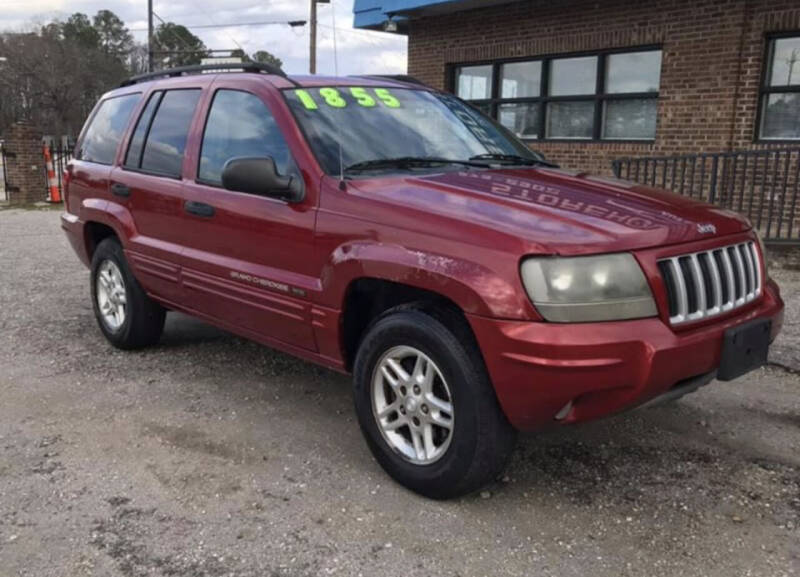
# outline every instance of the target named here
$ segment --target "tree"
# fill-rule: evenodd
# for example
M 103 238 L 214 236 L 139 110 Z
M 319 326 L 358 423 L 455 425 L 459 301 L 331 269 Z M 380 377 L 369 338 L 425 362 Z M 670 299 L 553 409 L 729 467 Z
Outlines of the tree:
M 83 13 L 74 13 L 63 21 L 54 20 L 38 28 L 30 27 L 27 32 L 0 34 L 0 53 L 5 58 L 0 67 L 0 133 L 12 122 L 23 119 L 32 122 L 45 133 L 59 135 L 63 134 L 76 135 L 98 98 L 108 90 L 117 86 L 126 77 L 141 70 L 131 68 L 141 60 L 141 49 L 137 50 L 129 32 L 117 16 L 107 11 L 99 11 L 92 21 Z
M 93 22 L 93 26 L 99 38 L 99 43 L 105 54 L 123 58 L 133 48 L 133 38 L 131 34 L 117 15 L 108 10 L 100 10 L 94 17 Z
M 205 44 L 185 27 L 171 22 L 166 22 L 157 27 L 154 37 L 156 51 L 155 58 L 157 68 L 163 68 L 199 64 L 202 58 L 207 57 L 209 53 Z
M 270 64 L 279 68 L 281 68 L 283 63 L 281 59 L 275 56 L 269 52 L 264 50 L 259 50 L 253 54 L 253 61 L 266 64 Z
M 85 49 L 89 50 L 97 48 L 100 44 L 100 36 L 87 16 L 81 13 L 73 13 L 61 26 L 61 33 L 65 41 L 69 42 L 73 42 Z

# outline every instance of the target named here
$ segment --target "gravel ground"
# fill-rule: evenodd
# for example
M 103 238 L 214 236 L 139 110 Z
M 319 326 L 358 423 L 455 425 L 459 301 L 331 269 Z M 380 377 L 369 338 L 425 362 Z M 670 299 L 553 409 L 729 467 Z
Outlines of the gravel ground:
M 392 483 L 370 457 L 353 416 L 348 379 L 242 340 L 182 316 L 172 315 L 160 346 L 141 353 L 119 353 L 106 344 L 95 325 L 88 298 L 88 275 L 69 249 L 58 226 L 58 212 L 0 210 L 0 576 L 220 576 L 297 577 L 325 575 L 525 576 L 798 575 L 800 566 L 800 376 L 775 365 L 731 383 L 716 383 L 678 402 L 593 423 L 522 437 L 506 476 L 481 494 L 443 504 L 422 499 Z M 776 361 L 787 368 L 798 362 L 799 326 L 790 324 L 775 348 Z M 800 273 L 775 271 L 790 299 L 789 319 L 798 319 Z

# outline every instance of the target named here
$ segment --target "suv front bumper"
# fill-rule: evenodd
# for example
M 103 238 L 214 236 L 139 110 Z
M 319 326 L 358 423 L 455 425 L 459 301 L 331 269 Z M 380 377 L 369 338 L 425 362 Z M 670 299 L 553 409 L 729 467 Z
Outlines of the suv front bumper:
M 571 423 L 594 419 L 632 407 L 664 394 L 689 379 L 714 372 L 719 367 L 724 333 L 728 329 L 756 319 L 772 319 L 770 340 L 777 336 L 783 324 L 783 302 L 777 285 L 769 280 L 761 298 L 745 309 L 741 309 L 731 316 L 675 330 L 666 324 L 660 317 L 616 322 L 565 324 L 500 320 L 468 315 L 468 319 L 476 336 L 501 406 L 510 422 L 519 430 L 535 430 L 553 423 Z

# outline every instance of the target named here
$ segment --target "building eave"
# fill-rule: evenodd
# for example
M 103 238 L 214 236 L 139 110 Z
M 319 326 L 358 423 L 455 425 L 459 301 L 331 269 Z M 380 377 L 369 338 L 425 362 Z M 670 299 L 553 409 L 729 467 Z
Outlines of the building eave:
M 438 14 L 445 14 L 516 2 L 521 0 L 356 0 L 354 6 L 354 28 L 360 28 L 378 30 L 384 30 L 388 21 L 392 20 L 398 24 L 397 33 L 407 34 L 409 19 Z

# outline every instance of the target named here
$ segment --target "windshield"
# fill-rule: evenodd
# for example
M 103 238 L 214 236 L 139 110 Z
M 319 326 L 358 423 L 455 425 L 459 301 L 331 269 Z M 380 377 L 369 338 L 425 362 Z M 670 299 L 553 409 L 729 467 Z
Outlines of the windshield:
M 453 96 L 412 89 L 357 87 L 320 88 L 284 90 L 285 97 L 324 171 L 331 175 L 339 175 L 340 165 L 338 142 L 342 143 L 342 166 L 348 167 L 380 159 L 435 158 L 465 161 L 483 155 L 515 157 L 534 160 L 541 158 L 499 125 Z

